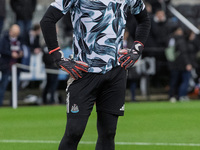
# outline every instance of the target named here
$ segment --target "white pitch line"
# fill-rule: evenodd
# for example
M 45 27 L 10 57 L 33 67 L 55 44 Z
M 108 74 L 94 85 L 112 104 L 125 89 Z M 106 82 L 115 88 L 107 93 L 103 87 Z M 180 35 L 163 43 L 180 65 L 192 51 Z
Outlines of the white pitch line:
M 53 141 L 39 140 L 0 140 L 0 143 L 55 143 L 56 144 L 60 142 L 58 141 Z
M 196 147 L 200 147 L 200 144 L 190 143 L 153 143 L 137 142 L 115 142 L 116 145 L 134 145 L 149 146 L 185 146 Z M 0 140 L 0 143 L 42 143 L 46 144 L 44 143 L 51 144 L 57 144 L 61 141 L 55 141 L 39 140 Z M 81 141 L 80 144 L 88 144 L 88 145 L 92 144 L 96 144 L 96 142 L 90 141 Z

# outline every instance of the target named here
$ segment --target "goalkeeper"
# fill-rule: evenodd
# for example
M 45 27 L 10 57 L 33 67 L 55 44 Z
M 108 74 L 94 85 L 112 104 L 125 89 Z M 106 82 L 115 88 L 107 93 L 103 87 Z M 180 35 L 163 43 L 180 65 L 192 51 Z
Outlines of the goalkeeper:
M 41 21 L 41 26 L 45 41 L 48 47 L 50 56 L 51 54 L 58 67 L 70 74 L 71 78 L 68 80 L 67 93 L 67 121 L 66 130 L 59 146 L 59 150 L 76 150 L 79 142 L 83 134 L 89 117 L 95 103 L 96 103 L 97 119 L 97 125 L 98 137 L 96 145 L 96 150 L 114 150 L 115 148 L 114 139 L 116 131 L 118 116 L 124 116 L 124 107 L 126 83 L 126 73 L 127 69 L 133 66 L 140 56 L 141 54 L 150 29 L 150 20 L 146 11 L 145 6 L 142 0 L 55 0 L 50 6 L 44 15 Z M 72 59 L 66 58 L 65 59 L 57 41 L 56 29 L 55 24 L 70 10 L 73 29 L 73 46 L 74 58 Z M 123 49 L 123 38 L 126 22 L 126 14 L 128 10 L 135 16 L 138 23 L 135 41 L 130 49 Z

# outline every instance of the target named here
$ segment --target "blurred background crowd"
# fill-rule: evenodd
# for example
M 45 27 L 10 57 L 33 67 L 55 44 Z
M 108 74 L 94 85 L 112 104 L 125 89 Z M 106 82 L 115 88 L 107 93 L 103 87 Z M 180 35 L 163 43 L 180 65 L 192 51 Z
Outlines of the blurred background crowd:
M 192 99 L 199 99 L 200 79 L 200 36 L 199 32 L 200 26 L 200 4 L 199 0 L 191 0 L 190 2 L 182 0 L 142 0 L 144 1 L 151 20 L 151 29 L 149 37 L 145 45 L 145 49 L 141 58 L 135 66 L 129 70 L 127 81 L 127 101 L 134 102 L 148 100 L 168 100 L 173 103 L 177 101 L 188 101 Z M 11 78 L 12 73 L 12 66 L 18 64 L 17 74 L 18 100 L 23 104 L 56 104 L 65 103 L 65 88 L 68 75 L 58 70 L 49 54 L 42 36 L 39 23 L 43 15 L 50 4 L 54 0 L 0 0 L 0 90 L 0 106 L 12 104 L 11 92 L 12 94 L 11 86 L 13 82 Z M 66 57 L 70 57 L 72 53 L 71 47 L 73 39 L 72 36 L 72 27 L 69 12 L 59 22 L 57 28 L 59 45 L 64 52 Z M 124 39 L 124 47 L 130 48 L 134 38 L 137 23 L 134 17 L 128 11 L 127 16 L 127 24 Z

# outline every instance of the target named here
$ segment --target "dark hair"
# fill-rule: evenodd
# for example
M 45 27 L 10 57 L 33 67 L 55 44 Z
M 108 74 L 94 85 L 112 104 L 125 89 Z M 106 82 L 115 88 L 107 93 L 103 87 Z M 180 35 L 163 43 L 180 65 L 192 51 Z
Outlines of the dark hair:
M 34 26 L 33 24 L 32 30 L 35 31 L 39 30 L 40 29 L 40 25 L 39 24 L 35 24 Z

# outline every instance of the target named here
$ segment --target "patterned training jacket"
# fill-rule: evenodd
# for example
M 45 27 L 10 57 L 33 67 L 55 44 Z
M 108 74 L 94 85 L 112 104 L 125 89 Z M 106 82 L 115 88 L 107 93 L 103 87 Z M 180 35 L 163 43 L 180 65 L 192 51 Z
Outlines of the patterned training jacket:
M 101 73 L 105 73 L 115 67 L 119 65 L 118 60 L 119 56 L 117 51 L 123 47 L 123 38 L 126 22 L 126 15 L 128 8 L 132 14 L 135 15 L 139 14 L 145 7 L 145 6 L 142 0 L 57 0 L 50 5 L 60 10 L 64 15 L 70 10 L 72 23 L 74 30 L 73 38 L 74 38 L 73 48 L 74 52 L 74 58 L 77 60 L 84 61 L 90 65 L 89 72 Z

